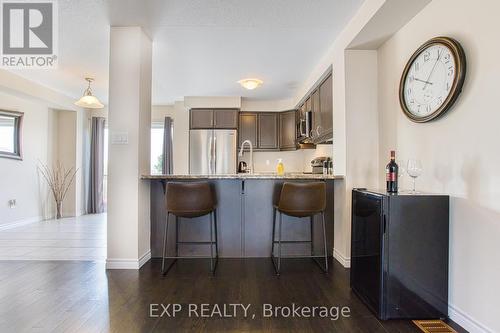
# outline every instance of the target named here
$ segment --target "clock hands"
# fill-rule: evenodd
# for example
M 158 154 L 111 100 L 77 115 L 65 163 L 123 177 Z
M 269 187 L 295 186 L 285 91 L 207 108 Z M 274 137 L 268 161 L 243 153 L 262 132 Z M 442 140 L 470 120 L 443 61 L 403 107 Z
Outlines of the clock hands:
M 428 84 L 432 85 L 434 83 L 427 81 L 417 78 L 414 78 L 414 80 Z
M 438 49 L 438 55 L 436 60 L 426 81 L 429 81 L 430 78 L 433 73 L 436 66 L 440 58 L 441 53 L 441 49 Z M 424 89 L 426 88 L 428 83 L 426 82 L 423 87 L 422 90 L 426 90 Z

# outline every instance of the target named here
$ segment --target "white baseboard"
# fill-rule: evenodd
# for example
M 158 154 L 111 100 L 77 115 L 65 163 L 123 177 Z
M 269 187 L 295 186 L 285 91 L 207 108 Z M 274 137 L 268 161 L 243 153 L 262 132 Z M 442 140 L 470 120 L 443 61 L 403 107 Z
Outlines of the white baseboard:
M 350 268 L 350 258 L 345 256 L 336 249 L 334 247 L 333 252 L 333 256 L 342 266 L 346 268 Z
M 140 269 L 143 265 L 151 259 L 151 252 L 150 250 L 138 259 L 116 259 L 110 258 L 106 259 L 106 269 L 132 269 L 136 270 Z
M 11 229 L 17 227 L 26 225 L 42 221 L 44 217 L 40 216 L 35 216 L 37 217 L 34 217 L 18 220 L 11 222 L 3 224 L 0 224 L 0 231 Z
M 141 267 L 151 259 L 151 250 L 148 250 L 139 260 L 139 268 Z
M 465 313 L 460 309 L 453 305 L 449 304 L 448 307 L 448 315 L 451 320 L 459 325 L 463 328 L 470 332 L 479 333 L 493 333 L 493 330 L 480 323 L 476 320 Z

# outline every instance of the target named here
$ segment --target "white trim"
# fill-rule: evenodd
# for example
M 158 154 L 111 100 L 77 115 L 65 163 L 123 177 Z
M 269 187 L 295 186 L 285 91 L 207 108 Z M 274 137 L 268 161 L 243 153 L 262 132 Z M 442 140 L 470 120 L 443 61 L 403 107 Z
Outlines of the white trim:
M 34 217 L 18 220 L 0 225 L 0 231 L 11 229 L 17 227 L 26 225 L 38 222 L 43 221 L 43 217 L 41 216 L 38 216 Z
M 476 320 L 468 315 L 462 310 L 455 306 L 449 303 L 448 308 L 449 318 L 454 322 L 461 326 L 463 328 L 470 332 L 487 333 L 493 333 L 494 331 Z
M 143 265 L 151 259 L 151 251 L 149 250 L 145 254 L 138 259 L 117 259 L 107 258 L 106 261 L 106 269 L 131 269 L 136 270 L 140 269 Z
M 341 252 L 334 248 L 333 251 L 333 256 L 342 266 L 346 268 L 350 268 L 350 258 L 343 255 Z
M 148 250 L 139 260 L 139 268 L 141 267 L 151 259 L 151 250 Z

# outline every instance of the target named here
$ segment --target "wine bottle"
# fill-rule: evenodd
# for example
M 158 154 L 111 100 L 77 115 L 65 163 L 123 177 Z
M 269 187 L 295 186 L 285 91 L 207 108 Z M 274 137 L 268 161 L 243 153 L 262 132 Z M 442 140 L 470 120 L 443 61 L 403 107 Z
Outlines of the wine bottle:
M 395 161 L 395 152 L 393 149 L 390 154 L 391 158 L 390 162 L 387 164 L 386 169 L 386 182 L 387 192 L 390 193 L 397 193 L 398 191 L 398 166 L 396 162 Z

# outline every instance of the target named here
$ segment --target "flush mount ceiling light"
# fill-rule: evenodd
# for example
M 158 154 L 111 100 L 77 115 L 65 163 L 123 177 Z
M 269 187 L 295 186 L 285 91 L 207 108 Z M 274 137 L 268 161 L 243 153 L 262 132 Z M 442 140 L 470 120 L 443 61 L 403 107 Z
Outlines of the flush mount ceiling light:
M 249 90 L 252 90 L 257 88 L 263 84 L 263 81 L 259 79 L 253 78 L 246 78 L 248 79 L 243 79 L 238 81 L 239 84 L 243 87 Z
M 88 86 L 84 92 L 83 96 L 76 102 L 75 101 L 75 105 L 85 108 L 95 109 L 99 109 L 104 107 L 104 106 L 94 95 L 93 97 L 92 91 L 90 86 L 91 84 L 94 80 L 93 78 L 86 78 L 84 79 L 88 82 Z

